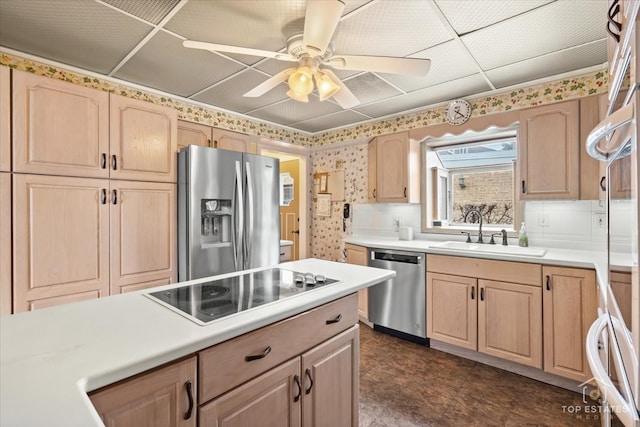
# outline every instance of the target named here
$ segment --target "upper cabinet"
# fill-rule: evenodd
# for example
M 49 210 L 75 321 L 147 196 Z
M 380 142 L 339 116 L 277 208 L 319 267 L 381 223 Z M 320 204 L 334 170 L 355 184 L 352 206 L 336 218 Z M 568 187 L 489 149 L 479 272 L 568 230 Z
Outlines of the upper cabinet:
M 525 200 L 548 199 L 578 199 L 580 182 L 579 171 L 579 158 L 580 154 L 579 143 L 579 101 L 575 100 L 523 110 L 520 114 L 519 145 L 518 159 L 520 176 L 520 199 Z
M 420 203 L 420 152 L 419 143 L 410 139 L 407 131 L 393 134 L 380 136 L 370 142 L 369 151 L 369 202 L 374 201 L 380 203 Z
M 249 135 L 239 133 L 217 128 L 212 128 L 212 139 L 213 147 L 221 149 L 244 152 L 252 152 L 251 139 Z
M 109 93 L 21 71 L 13 71 L 13 170 L 17 172 L 90 177 L 108 177 L 107 158 L 109 150 Z M 2 90 L 3 98 L 7 92 Z
M 0 66 L 0 171 L 10 171 L 10 165 L 11 161 L 10 152 L 10 139 L 11 135 L 10 130 L 10 113 L 11 105 L 10 71 L 9 67 Z
M 207 147 L 213 147 L 212 142 L 212 128 L 209 126 L 188 121 L 178 120 L 177 147 L 177 151 L 189 145 L 195 145 Z
M 172 108 L 155 105 L 151 103 L 111 94 L 110 101 L 110 178 L 166 182 L 176 182 L 176 177 L 177 119 L 177 111 Z

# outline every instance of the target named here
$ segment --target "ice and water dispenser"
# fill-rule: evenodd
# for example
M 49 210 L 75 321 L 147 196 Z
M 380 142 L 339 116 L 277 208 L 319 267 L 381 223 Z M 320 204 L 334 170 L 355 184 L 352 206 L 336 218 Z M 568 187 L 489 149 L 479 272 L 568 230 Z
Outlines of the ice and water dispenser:
M 232 207 L 231 200 L 217 199 L 201 199 L 201 238 L 202 244 L 222 244 L 231 242 L 232 224 Z

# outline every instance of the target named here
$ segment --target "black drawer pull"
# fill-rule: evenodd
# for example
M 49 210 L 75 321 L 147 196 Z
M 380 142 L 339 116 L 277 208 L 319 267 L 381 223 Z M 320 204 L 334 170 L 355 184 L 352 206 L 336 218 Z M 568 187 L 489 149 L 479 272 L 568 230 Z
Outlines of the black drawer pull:
M 112 204 L 115 205 L 117 204 L 117 190 L 113 189 L 115 190 L 112 190 Z
M 373 189 L 372 195 L 374 199 L 375 197 L 376 199 L 376 189 Z
M 106 189 L 102 189 L 101 192 L 101 204 L 106 204 L 107 200 L 107 191 Z
M 550 291 L 551 290 L 550 275 L 546 275 L 546 290 Z
M 261 359 L 267 356 L 271 351 L 272 350 L 270 346 L 269 346 L 265 348 L 265 350 L 260 354 L 254 355 L 250 355 L 245 357 L 245 361 L 248 362 L 256 360 Z
M 405 187 L 404 190 L 404 196 L 406 199 L 407 195 L 407 187 Z
M 295 396 L 294 397 L 294 402 L 298 402 L 300 400 L 302 393 L 302 388 L 299 376 L 298 375 L 294 375 L 294 381 L 297 388 L 297 391 Z
M 326 325 L 333 324 L 340 322 L 342 318 L 342 316 L 340 313 L 339 315 L 332 319 L 326 320 Z
M 111 165 L 113 170 L 116 170 L 117 168 L 117 160 L 116 155 L 112 155 L 111 160 Z
M 311 371 L 308 367 L 305 371 L 305 374 L 306 376 L 309 380 L 309 386 L 306 390 L 305 388 L 305 394 L 310 394 L 314 383 L 311 375 Z
M 101 153 L 100 167 L 103 169 L 106 169 L 106 153 Z
M 280 256 L 284 256 L 285 254 L 286 253 L 282 252 L 281 251 Z
M 522 180 L 521 192 L 524 194 L 526 193 L 526 185 L 525 180 Z
M 192 385 L 191 381 L 187 381 L 186 383 L 185 381 L 185 388 L 186 390 L 189 403 L 189 406 L 187 411 L 184 415 L 184 420 L 187 420 L 191 418 L 193 409 L 194 407 L 194 400 L 192 390 Z
M 599 184 L 602 191 L 606 191 L 606 178 L 604 175 L 601 179 Z
M 471 290 L 471 299 L 474 300 L 475 298 L 475 287 L 472 287 Z
M 481 287 L 480 290 L 480 300 L 483 301 L 484 301 L 484 288 Z

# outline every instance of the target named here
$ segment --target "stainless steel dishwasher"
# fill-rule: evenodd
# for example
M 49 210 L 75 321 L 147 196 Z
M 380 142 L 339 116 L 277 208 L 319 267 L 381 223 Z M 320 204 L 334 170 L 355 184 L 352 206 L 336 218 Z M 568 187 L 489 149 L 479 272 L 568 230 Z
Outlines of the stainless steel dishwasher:
M 424 253 L 410 252 L 370 248 L 369 253 L 369 266 L 396 271 L 396 277 L 369 288 L 368 299 L 369 320 L 374 324 L 374 329 L 379 330 L 417 342 L 428 344 L 426 337 L 426 301 L 425 297 L 426 273 L 426 259 Z

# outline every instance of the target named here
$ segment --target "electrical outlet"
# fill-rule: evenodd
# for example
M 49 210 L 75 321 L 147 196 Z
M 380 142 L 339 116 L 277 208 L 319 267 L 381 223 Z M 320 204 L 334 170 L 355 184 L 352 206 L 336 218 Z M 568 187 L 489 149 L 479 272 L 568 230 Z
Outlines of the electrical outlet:
M 400 226 L 400 218 L 398 217 L 393 217 L 392 222 L 393 225 L 395 229 L 395 231 L 399 231 L 398 230 Z
M 601 229 L 605 229 L 607 227 L 606 220 L 606 214 L 602 213 L 595 213 L 594 216 L 594 222 L 597 228 Z
M 548 227 L 549 225 L 549 215 L 540 213 L 538 216 L 538 225 L 541 227 Z

